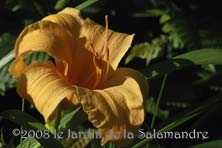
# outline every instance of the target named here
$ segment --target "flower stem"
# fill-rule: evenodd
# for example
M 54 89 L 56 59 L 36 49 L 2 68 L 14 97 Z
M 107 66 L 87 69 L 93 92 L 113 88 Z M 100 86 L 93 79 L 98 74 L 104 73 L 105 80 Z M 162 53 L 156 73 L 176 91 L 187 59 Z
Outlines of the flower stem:
M 24 112 L 25 104 L 25 100 L 26 99 L 22 98 L 22 106 L 21 111 Z M 20 147 L 22 148 L 23 146 L 22 147 L 23 144 L 22 135 L 21 133 L 20 135 Z M 20 130 L 22 134 L 23 128 L 23 126 L 21 126 L 20 129 Z
M 162 82 L 160 90 L 157 101 L 154 112 L 151 123 L 151 128 L 153 128 L 155 122 L 156 116 L 160 101 L 162 96 L 166 81 L 167 77 L 167 74 L 165 74 Z
M 54 129 L 57 130 L 58 130 L 61 119 L 62 109 L 62 104 L 61 102 L 58 106 L 58 108 L 56 117 L 54 125 Z

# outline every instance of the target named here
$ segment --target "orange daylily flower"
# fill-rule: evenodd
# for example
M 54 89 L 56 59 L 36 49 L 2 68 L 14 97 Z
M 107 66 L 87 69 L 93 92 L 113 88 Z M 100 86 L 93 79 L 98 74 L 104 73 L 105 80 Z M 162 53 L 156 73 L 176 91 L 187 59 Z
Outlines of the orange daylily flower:
M 108 141 L 112 141 L 120 144 L 125 142 L 129 139 L 124 139 L 123 134 L 124 130 L 132 132 L 136 134 L 144 120 L 144 103 L 143 99 L 147 96 L 148 87 L 146 81 L 141 74 L 134 70 L 127 68 L 117 68 L 121 59 L 131 45 L 133 35 L 129 35 L 112 31 L 108 27 L 107 22 L 105 27 L 99 25 L 89 19 L 83 19 L 79 11 L 72 8 L 67 8 L 56 14 L 47 16 L 41 20 L 26 27 L 17 38 L 15 46 L 15 60 L 10 67 L 9 72 L 18 80 L 17 89 L 18 94 L 34 104 L 38 111 L 43 115 L 46 122 L 47 123 L 53 119 L 56 110 L 59 104 L 64 100 L 69 103 L 77 106 L 81 105 L 88 118 L 99 131 L 104 134 L 110 131 L 120 133 L 119 138 L 108 138 L 103 135 L 101 143 L 103 145 Z M 42 63 L 38 61 L 34 61 L 30 64 L 25 64 L 24 59 L 34 52 L 45 52 L 55 59 L 54 63 L 50 61 Z

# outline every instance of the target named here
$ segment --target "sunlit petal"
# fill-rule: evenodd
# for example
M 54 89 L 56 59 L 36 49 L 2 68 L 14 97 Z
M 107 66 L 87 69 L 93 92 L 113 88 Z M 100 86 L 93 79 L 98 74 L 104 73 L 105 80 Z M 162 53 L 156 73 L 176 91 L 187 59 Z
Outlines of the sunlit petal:
M 108 29 L 108 19 L 106 16 L 106 26 L 102 27 L 89 19 L 84 20 L 77 9 L 67 8 L 54 15 L 50 15 L 35 23 L 30 25 L 23 30 L 16 41 L 15 50 L 16 59 L 11 65 L 9 71 L 18 81 L 17 90 L 20 96 L 25 98 L 35 105 L 36 109 L 43 115 L 46 122 L 50 122 L 54 116 L 59 104 L 63 101 L 72 106 L 76 106 L 82 105 L 83 109 L 86 113 L 90 122 L 104 134 L 101 143 L 103 145 L 108 141 L 112 141 L 121 145 L 127 144 L 133 139 L 127 139 L 124 135 L 124 130 L 132 132 L 135 136 L 144 120 L 144 99 L 146 99 L 148 87 L 146 81 L 141 74 L 131 69 L 125 68 L 117 68 L 120 61 L 130 46 L 134 35 L 130 35 L 116 32 Z M 46 52 L 53 58 L 53 62 L 49 61 L 45 63 L 41 63 L 37 61 L 33 61 L 27 66 L 23 60 L 33 52 Z M 115 133 L 119 132 L 119 137 L 106 137 L 106 133 L 111 132 Z
M 70 53 L 73 46 L 72 38 L 70 33 L 66 31 L 66 29 L 54 23 L 46 21 L 39 21 L 25 28 L 19 36 L 17 40 L 16 41 L 15 49 L 16 63 L 22 63 L 22 62 L 18 60 L 22 60 L 26 57 L 33 52 L 38 52 L 36 51 L 42 52 L 46 52 L 59 61 L 60 61 L 67 64 L 72 60 L 72 57 Z M 20 73 L 23 71 L 16 71 L 16 69 L 14 69 L 12 74 L 15 76 L 15 75 L 20 76 L 16 73 Z
M 84 20 L 82 18 L 79 10 L 71 8 L 65 8 L 65 9 L 56 14 L 53 14 L 46 17 L 41 20 L 45 20 L 53 22 L 61 26 L 66 28 L 72 33 L 74 40 L 78 39 L 81 26 L 82 26 Z
M 43 115 L 46 122 L 50 121 L 50 119 L 54 113 L 59 103 L 64 99 L 71 100 L 73 104 L 77 105 L 79 102 L 74 94 L 74 89 L 69 83 L 65 81 L 61 74 L 57 71 L 53 63 L 49 62 L 42 64 L 38 62 L 33 62 L 32 64 L 27 67 L 25 71 L 18 80 L 17 91 L 21 97 L 23 97 L 27 99 L 34 104 L 38 111 Z
M 16 42 L 15 48 L 16 56 L 24 57 L 34 51 L 48 52 L 49 53 L 54 57 L 59 59 L 60 60 L 70 60 L 70 49 L 74 48 L 73 47 L 73 43 L 72 40 L 71 35 L 66 29 L 54 23 L 46 21 L 39 21 L 25 28 L 19 36 Z
M 110 80 L 107 81 L 104 86 L 106 88 L 102 90 L 93 90 L 93 91 L 86 89 L 81 88 L 77 88 L 78 96 L 84 110 L 88 115 L 89 120 L 93 123 L 93 125 L 99 129 L 103 134 L 110 132 L 110 129 L 114 133 L 119 132 L 120 136 L 118 139 L 108 138 L 105 135 L 102 140 L 102 144 L 104 144 L 109 140 L 119 143 L 124 144 L 124 140 L 129 141 L 131 140 L 123 137 L 124 130 L 132 132 L 135 136 L 144 119 L 144 111 L 143 100 L 147 95 L 148 86 L 144 78 L 137 72 L 131 69 L 121 68 L 116 71 Z
M 121 59 L 124 55 L 131 45 L 132 40 L 134 35 L 130 35 L 113 31 L 109 29 L 108 32 L 107 36 L 106 34 L 105 27 L 102 26 L 97 24 L 91 20 L 87 18 L 83 25 L 81 35 L 86 37 L 88 39 L 87 42 L 87 47 L 88 49 L 90 45 L 98 54 L 100 54 L 105 52 L 107 52 L 102 50 L 109 50 L 109 62 L 114 70 L 116 69 Z M 107 48 L 104 48 L 104 46 L 107 39 Z

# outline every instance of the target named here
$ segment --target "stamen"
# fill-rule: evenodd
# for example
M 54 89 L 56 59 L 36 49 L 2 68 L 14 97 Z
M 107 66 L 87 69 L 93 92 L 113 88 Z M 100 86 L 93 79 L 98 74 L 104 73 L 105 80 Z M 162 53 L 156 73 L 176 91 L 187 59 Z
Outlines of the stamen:
M 102 55 L 107 57 L 105 57 L 106 59 L 106 63 L 105 61 L 102 65 L 103 70 L 105 68 L 103 79 L 100 80 L 103 81 L 107 78 L 109 71 L 109 63 L 108 65 L 109 61 L 109 55 L 108 40 L 108 17 L 106 14 L 105 19 L 105 24 L 106 22 L 105 31 L 105 40 L 103 48 L 103 53 Z
M 93 44 L 93 36 L 90 37 L 89 42 L 89 49 L 96 55 L 93 58 L 93 64 L 95 68 L 93 72 L 90 74 L 88 78 L 85 82 L 85 84 L 88 84 L 91 88 L 95 88 L 103 81 L 107 78 L 109 71 L 109 63 L 108 65 L 109 60 L 109 56 L 108 39 L 108 17 L 106 14 L 105 18 L 105 22 L 106 26 L 105 25 L 104 39 L 103 37 L 104 41 L 103 46 L 101 51 L 99 52 L 95 50 L 96 46 L 94 49 Z M 93 85 L 92 83 L 93 81 Z
M 100 54 L 102 58 L 106 55 L 108 49 L 107 45 L 108 39 L 108 17 L 106 14 L 105 19 L 105 39 L 103 48 Z
M 68 74 L 68 68 L 69 70 L 68 65 L 69 64 L 65 64 L 64 75 L 66 78 Z

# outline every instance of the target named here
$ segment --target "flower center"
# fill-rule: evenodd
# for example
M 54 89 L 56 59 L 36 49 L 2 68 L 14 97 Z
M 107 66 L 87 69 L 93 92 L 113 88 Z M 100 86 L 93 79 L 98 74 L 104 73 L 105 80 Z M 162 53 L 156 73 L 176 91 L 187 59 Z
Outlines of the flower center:
M 104 35 L 105 40 L 103 46 L 102 50 L 98 52 L 98 50 L 97 52 L 93 46 L 92 39 L 91 37 L 89 45 L 90 51 L 91 49 L 94 54 L 93 59 L 94 71 L 91 73 L 86 82 L 90 88 L 96 88 L 107 78 L 109 71 L 109 48 L 107 47 L 108 45 L 108 16 L 105 16 L 105 23 L 106 23 Z

